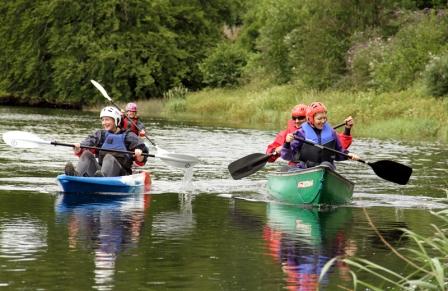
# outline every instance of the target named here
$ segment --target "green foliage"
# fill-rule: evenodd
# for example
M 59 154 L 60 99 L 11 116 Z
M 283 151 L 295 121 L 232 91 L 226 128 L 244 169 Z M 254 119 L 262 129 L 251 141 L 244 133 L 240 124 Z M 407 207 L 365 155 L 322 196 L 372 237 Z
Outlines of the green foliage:
M 223 39 L 220 31 L 223 23 L 235 21 L 234 10 L 238 9 L 240 1 L 215 0 L 206 2 L 194 1 L 135 0 L 51 1 L 18 0 L 18 1 L 0 1 L 0 10 L 2 14 L 0 21 L 0 89 L 25 101 L 29 98 L 51 103 L 66 103 L 84 105 L 104 101 L 90 83 L 89 79 L 95 79 L 101 82 L 115 99 L 122 101 L 142 99 L 160 95 L 167 90 L 182 83 L 193 89 L 201 88 L 202 76 L 197 65 L 205 56 L 208 48 Z
M 273 86 L 262 81 L 252 82 L 237 88 L 231 88 L 208 89 L 197 92 L 188 93 L 180 108 L 186 111 L 176 111 L 177 104 L 171 106 L 172 101 L 182 103 L 176 99 L 171 99 L 166 102 L 163 115 L 170 117 L 183 118 L 204 121 L 204 115 L 209 122 L 218 121 L 225 125 L 234 125 L 278 130 L 284 128 L 290 116 L 290 110 L 298 103 L 308 104 L 317 100 L 323 102 L 329 110 L 329 120 L 331 124 L 341 123 L 348 115 L 354 116 L 355 124 L 352 134 L 356 137 L 374 137 L 384 139 L 397 139 L 439 141 L 448 142 L 448 124 L 443 120 L 448 120 L 448 98 L 440 99 L 432 98 L 424 94 L 422 89 L 414 87 L 406 91 L 380 94 L 374 92 L 325 90 L 327 91 L 311 90 L 299 83 Z
M 53 1 L 16 0 L 0 1 L 0 91 L 11 99 L 30 104 L 38 103 L 84 105 L 99 103 L 105 101 L 88 80 L 94 79 L 103 84 L 114 99 L 123 102 L 162 96 L 164 92 L 181 84 L 193 92 L 207 86 L 234 86 L 263 78 L 274 84 L 299 83 L 314 89 L 338 88 L 352 86 L 358 89 L 374 89 L 381 92 L 404 90 L 423 80 L 438 95 L 442 87 L 441 74 L 437 75 L 434 60 L 428 65 L 432 56 L 437 56 L 448 50 L 448 22 L 446 0 L 387 0 L 365 1 L 341 0 L 219 0 L 201 1 L 131 0 Z M 225 43 L 224 25 L 242 30 L 233 44 Z
M 165 110 L 169 112 L 182 113 L 186 111 L 186 103 L 185 99 L 180 99 L 176 98 L 178 99 L 170 99 L 168 103 L 166 105 Z
M 356 87 L 361 88 L 373 88 L 380 91 L 396 91 L 408 88 L 420 77 L 430 59 L 431 55 L 437 54 L 446 47 L 446 42 L 448 39 L 448 20 L 446 16 L 431 12 L 429 13 L 404 13 L 401 16 L 402 27 L 393 37 L 386 39 L 377 36 L 369 39 L 363 43 L 359 43 L 353 47 L 351 62 L 350 61 L 352 78 Z
M 426 87 L 428 92 L 430 95 L 439 97 L 448 95 L 448 54 L 446 53 L 439 56 L 433 56 L 426 68 L 423 75 L 424 83 Z
M 166 99 L 185 99 L 188 92 L 188 89 L 182 85 L 178 86 L 177 86 L 163 93 L 163 97 Z
M 222 87 L 239 85 L 238 84 L 244 68 L 247 62 L 247 51 L 234 44 L 226 43 L 221 43 L 216 47 L 200 65 L 200 69 L 203 75 L 204 83 L 212 87 Z

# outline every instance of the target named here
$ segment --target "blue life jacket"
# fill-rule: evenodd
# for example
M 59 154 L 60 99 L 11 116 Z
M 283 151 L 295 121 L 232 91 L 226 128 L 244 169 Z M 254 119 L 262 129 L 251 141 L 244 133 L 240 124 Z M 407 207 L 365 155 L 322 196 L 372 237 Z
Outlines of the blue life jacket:
M 326 147 L 334 149 L 336 145 L 336 142 L 333 128 L 327 123 L 325 123 L 323 128 L 320 132 L 315 130 L 308 122 L 302 124 L 302 130 L 304 134 L 305 139 L 317 144 L 322 145 Z M 300 160 L 304 162 L 309 166 L 314 166 L 323 162 L 326 161 L 333 163 L 335 158 L 335 154 L 327 150 L 321 149 L 315 146 L 304 143 L 303 144 L 300 151 Z
M 110 132 L 106 132 L 103 144 L 102 143 L 101 149 L 108 149 L 124 151 L 128 151 L 125 144 L 125 140 L 127 132 L 123 132 L 118 134 L 115 134 Z M 102 165 L 102 162 L 105 155 L 109 153 L 116 157 L 117 159 L 124 168 L 129 168 L 133 160 L 131 155 L 129 154 L 118 153 L 102 151 L 100 150 L 99 154 L 98 159 L 99 164 Z

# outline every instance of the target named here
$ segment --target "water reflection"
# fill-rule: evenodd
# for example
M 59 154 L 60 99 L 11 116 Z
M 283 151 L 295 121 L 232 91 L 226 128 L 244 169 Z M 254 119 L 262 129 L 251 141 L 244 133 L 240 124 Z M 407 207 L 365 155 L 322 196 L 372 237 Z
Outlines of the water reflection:
M 69 249 L 75 249 L 85 247 L 93 249 L 94 259 L 94 279 L 95 285 L 92 287 L 99 290 L 111 290 L 114 286 L 115 263 L 119 253 L 128 249 L 136 247 L 140 237 L 144 221 L 145 213 L 149 208 L 151 197 L 150 195 L 135 195 L 130 196 L 114 195 L 80 194 L 61 194 L 56 201 L 56 216 L 57 222 L 67 224 Z
M 352 221 L 352 208 L 340 208 L 329 210 L 308 209 L 285 205 L 270 203 L 267 207 L 267 217 L 268 221 L 263 230 L 263 236 L 269 251 L 269 255 L 276 262 L 280 264 L 285 276 L 286 285 L 289 290 L 317 290 L 319 286 L 319 277 L 323 267 L 327 261 L 336 256 L 353 256 L 357 250 L 356 242 L 348 238 Z M 340 263 L 336 263 L 336 270 L 340 280 L 347 281 L 351 279 L 347 265 Z M 321 284 L 328 285 L 328 278 L 324 278 Z
M 27 261 L 36 260 L 36 254 L 47 249 L 47 227 L 40 221 L 24 217 L 17 218 L 13 218 L 0 220 L 0 253 L 2 258 L 6 258 L 10 261 Z
M 192 203 L 194 199 L 194 194 L 188 193 L 179 193 L 178 196 L 179 205 L 180 209 L 175 211 L 166 211 L 155 214 L 153 218 L 152 225 L 152 230 L 153 236 L 160 238 L 167 239 L 174 239 L 178 240 L 188 235 L 192 232 L 196 225 L 196 220 L 193 213 Z

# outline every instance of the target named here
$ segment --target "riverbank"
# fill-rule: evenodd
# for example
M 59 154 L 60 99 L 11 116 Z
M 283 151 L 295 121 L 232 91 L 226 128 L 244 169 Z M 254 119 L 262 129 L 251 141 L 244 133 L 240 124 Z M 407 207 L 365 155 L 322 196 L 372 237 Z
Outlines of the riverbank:
M 409 140 L 423 140 L 448 142 L 448 99 L 438 99 L 427 96 L 421 90 L 413 89 L 399 92 L 376 94 L 372 92 L 326 91 L 321 92 L 303 89 L 296 85 L 269 86 L 270 85 L 253 84 L 234 89 L 210 89 L 187 94 L 185 98 L 174 98 L 163 101 L 139 101 L 140 111 L 144 116 L 161 117 L 183 121 L 200 121 L 223 126 L 280 130 L 284 127 L 290 115 L 290 110 L 295 104 L 302 103 L 308 104 L 314 101 L 322 101 L 329 110 L 329 123 L 336 124 L 342 122 L 346 116 L 352 115 L 355 120 L 353 134 L 359 137 L 386 138 Z

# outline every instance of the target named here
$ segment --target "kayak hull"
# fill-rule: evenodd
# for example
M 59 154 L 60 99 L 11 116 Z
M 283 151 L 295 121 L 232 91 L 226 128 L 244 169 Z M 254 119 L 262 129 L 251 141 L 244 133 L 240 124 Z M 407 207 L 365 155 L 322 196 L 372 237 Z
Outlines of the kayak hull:
M 150 191 L 151 181 L 150 173 L 146 171 L 142 171 L 142 172 L 126 176 L 112 177 L 86 177 L 61 175 L 57 176 L 57 180 L 62 192 L 69 193 L 122 193 L 127 194 L 146 193 Z
M 315 167 L 293 172 L 287 172 L 275 174 L 268 176 L 268 180 L 267 184 L 268 190 L 271 196 L 280 201 L 295 204 L 326 205 L 338 205 L 350 203 L 353 193 L 354 187 L 354 183 L 345 178 L 328 167 L 322 166 Z

